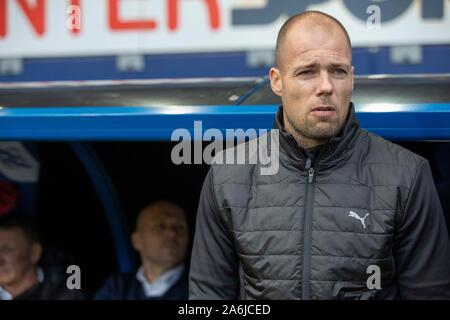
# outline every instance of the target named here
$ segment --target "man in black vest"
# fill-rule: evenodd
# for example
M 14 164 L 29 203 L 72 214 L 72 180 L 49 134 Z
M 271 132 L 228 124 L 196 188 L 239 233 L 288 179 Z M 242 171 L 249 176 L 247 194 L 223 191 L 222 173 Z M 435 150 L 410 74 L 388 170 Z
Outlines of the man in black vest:
M 42 268 L 39 264 L 43 250 L 43 246 L 40 240 L 37 225 L 33 218 L 17 213 L 0 217 L 0 300 L 80 300 L 86 298 L 81 289 L 70 289 L 68 288 L 65 274 L 52 270 L 52 266 L 45 266 L 48 268 Z
M 350 37 L 341 23 L 329 15 L 314 10 L 293 16 L 280 29 L 276 46 L 276 66 L 270 70 L 271 88 L 283 100 L 275 121 L 275 129 L 268 136 L 271 143 L 267 146 L 258 142 L 258 146 L 279 154 L 279 169 L 270 175 L 262 173 L 263 163 L 229 164 L 213 164 L 205 180 L 199 204 L 190 272 L 189 299 L 437 299 L 450 297 L 450 245 L 442 211 L 427 160 L 359 127 L 351 100 L 354 78 Z
M 132 236 L 132 245 L 139 253 L 142 263 L 137 272 L 114 275 L 110 277 L 96 295 L 95 300 L 182 300 L 188 298 L 188 279 L 184 264 L 187 251 L 188 239 L 188 227 L 184 210 L 170 201 L 157 201 L 147 206 L 139 213 L 136 224 L 136 229 Z

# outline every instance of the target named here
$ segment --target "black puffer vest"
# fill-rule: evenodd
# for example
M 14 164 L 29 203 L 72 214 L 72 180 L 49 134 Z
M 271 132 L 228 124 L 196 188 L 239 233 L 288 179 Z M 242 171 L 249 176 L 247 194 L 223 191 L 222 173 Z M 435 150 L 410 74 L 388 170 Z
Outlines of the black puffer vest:
M 212 167 L 214 179 L 214 191 L 221 216 L 236 248 L 239 263 L 240 285 L 240 299 L 318 299 L 347 298 L 352 299 L 393 298 L 397 293 L 395 282 L 395 260 L 393 256 L 395 229 L 403 217 L 411 186 L 419 166 L 424 159 L 398 146 L 360 128 L 355 116 L 354 108 L 351 104 L 346 123 L 339 135 L 323 145 L 314 162 L 308 160 L 305 153 L 283 128 L 281 107 L 278 113 L 275 127 L 280 130 L 279 141 L 280 163 L 278 172 L 274 175 L 261 175 L 261 164 L 237 165 L 216 165 Z M 381 271 L 381 289 L 369 289 L 367 283 L 369 266 L 377 266 Z

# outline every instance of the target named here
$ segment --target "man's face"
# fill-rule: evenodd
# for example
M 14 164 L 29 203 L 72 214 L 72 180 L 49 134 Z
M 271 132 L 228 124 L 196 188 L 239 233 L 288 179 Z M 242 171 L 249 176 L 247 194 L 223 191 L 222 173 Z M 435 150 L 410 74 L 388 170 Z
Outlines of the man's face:
M 288 32 L 284 41 L 279 69 L 272 68 L 270 72 L 271 85 L 274 92 L 281 97 L 283 105 L 285 126 L 294 130 L 296 134 L 304 138 L 315 140 L 325 140 L 334 136 L 338 133 L 345 121 L 348 111 L 354 81 L 353 68 L 351 64 L 351 53 L 343 31 L 336 28 L 326 28 L 316 25 L 297 21 L 297 25 L 293 25 Z
M 10 229 L 0 229 L 0 286 L 11 286 L 19 283 L 28 271 L 35 268 L 40 256 L 40 245 L 31 243 L 27 238 L 24 232 L 19 228 L 12 228 Z
M 132 238 L 134 247 L 140 253 L 141 258 L 168 269 L 173 267 L 182 262 L 185 258 L 187 250 L 188 238 L 188 227 L 184 215 L 176 212 L 153 211 L 144 213 L 139 220 L 137 229 Z

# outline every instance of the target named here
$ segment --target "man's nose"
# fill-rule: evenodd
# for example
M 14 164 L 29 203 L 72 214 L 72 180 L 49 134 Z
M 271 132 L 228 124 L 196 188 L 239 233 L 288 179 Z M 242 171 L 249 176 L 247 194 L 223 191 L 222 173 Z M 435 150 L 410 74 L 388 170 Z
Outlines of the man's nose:
M 329 73 L 325 70 L 320 72 L 319 81 L 317 90 L 317 94 L 318 96 L 327 95 L 331 95 L 333 91 L 333 85 L 331 81 Z
M 171 238 L 176 238 L 178 233 L 176 228 L 174 227 L 168 227 L 165 229 L 165 233 L 166 237 Z

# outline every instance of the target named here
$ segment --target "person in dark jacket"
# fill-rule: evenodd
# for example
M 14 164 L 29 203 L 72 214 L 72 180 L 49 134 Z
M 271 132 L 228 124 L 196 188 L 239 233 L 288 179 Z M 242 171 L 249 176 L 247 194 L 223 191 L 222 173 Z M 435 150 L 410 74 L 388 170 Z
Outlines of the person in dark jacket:
M 35 221 L 31 218 L 17 214 L 5 216 L 0 218 L 0 300 L 77 300 L 84 299 L 85 295 L 80 289 L 68 289 L 66 275 L 53 272 L 47 272 L 38 265 L 43 249 Z
M 270 69 L 271 90 L 281 97 L 282 103 L 275 120 L 275 130 L 258 139 L 259 154 L 279 153 L 279 168 L 272 174 L 263 174 L 264 162 L 237 164 L 213 164 L 205 180 L 200 198 L 190 268 L 189 299 L 437 299 L 450 297 L 450 245 L 444 219 L 428 161 L 413 153 L 359 127 L 351 99 L 354 77 L 350 39 L 345 29 L 335 18 L 317 11 L 308 11 L 290 18 L 280 29 L 276 47 L 276 67 Z M 263 143 L 262 137 L 270 143 Z
M 112 275 L 99 290 L 95 296 L 95 300 L 184 300 L 188 298 L 188 275 L 184 265 L 187 252 L 188 238 L 188 227 L 185 213 L 182 208 L 168 201 L 158 201 L 147 206 L 139 213 L 136 224 L 136 229 L 132 236 L 133 247 L 139 252 L 142 264 L 136 272 Z

